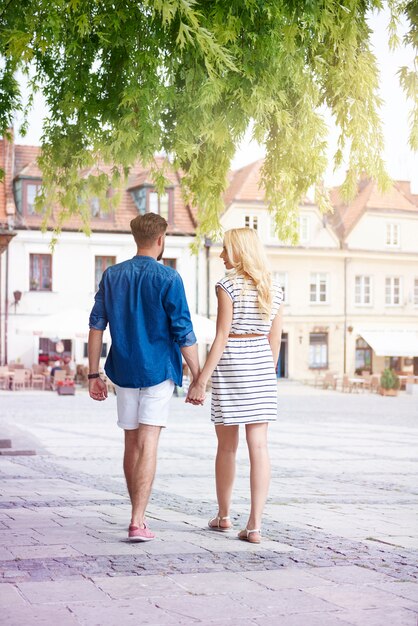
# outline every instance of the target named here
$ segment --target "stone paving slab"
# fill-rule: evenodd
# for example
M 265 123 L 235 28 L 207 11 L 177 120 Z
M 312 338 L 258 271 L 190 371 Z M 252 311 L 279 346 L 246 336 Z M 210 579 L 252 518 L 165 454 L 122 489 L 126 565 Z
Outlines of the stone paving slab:
M 95 586 L 91 581 L 85 580 L 68 580 L 64 581 L 55 581 L 38 583 L 34 582 L 18 583 L 17 587 L 22 594 L 32 605 L 41 604 L 58 604 L 80 602 L 95 601 L 99 603 L 107 600 L 107 595 Z
M 68 604 L 68 609 L 70 609 L 76 619 L 78 625 L 87 626 L 114 626 L 120 624 L 124 626 L 169 626 L 191 626 L 191 624 L 196 624 L 196 620 L 191 620 L 176 614 L 171 614 L 158 606 L 153 605 L 147 600 L 142 599 L 138 600 L 114 600 L 98 605 L 94 603 Z
M 1 619 L 3 624 L 9 626 L 22 626 L 26 625 L 47 626 L 55 625 L 64 626 L 80 626 L 80 623 L 72 611 L 66 607 L 51 607 L 28 605 L 25 607 L 12 605 L 2 609 Z
M 332 586 L 311 587 L 305 591 L 311 595 L 323 599 L 334 604 L 339 607 L 349 609 L 355 606 L 358 609 L 370 609 L 386 607 L 394 607 L 407 608 L 413 610 L 418 614 L 418 603 L 394 594 L 369 586 L 358 587 L 357 585 L 343 584 Z
M 254 621 L 257 626 L 348 626 L 349 622 L 343 620 L 339 613 L 335 612 L 329 613 L 320 612 L 322 613 L 305 613 L 297 615 L 276 615 L 272 617 L 264 617 Z
M 352 607 L 349 611 L 345 611 L 338 615 L 344 621 L 355 626 L 417 626 L 417 614 L 413 611 L 401 609 L 393 609 L 386 607 L 384 608 L 360 610 Z

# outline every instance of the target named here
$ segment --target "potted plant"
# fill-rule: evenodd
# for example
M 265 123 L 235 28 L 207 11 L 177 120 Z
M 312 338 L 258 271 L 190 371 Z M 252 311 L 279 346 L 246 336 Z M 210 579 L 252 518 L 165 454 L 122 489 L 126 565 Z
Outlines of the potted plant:
M 386 396 L 397 396 L 400 386 L 400 381 L 397 375 L 392 369 L 386 368 L 383 372 L 381 376 L 380 383 L 380 394 Z
M 67 378 L 63 381 L 58 381 L 57 384 L 57 391 L 58 395 L 75 395 L 75 384 L 73 379 Z

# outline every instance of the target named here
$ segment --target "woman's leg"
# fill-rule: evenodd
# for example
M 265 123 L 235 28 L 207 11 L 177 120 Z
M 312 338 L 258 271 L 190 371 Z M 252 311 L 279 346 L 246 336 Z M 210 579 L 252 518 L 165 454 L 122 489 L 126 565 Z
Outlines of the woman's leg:
M 239 438 L 239 426 L 229 426 L 219 425 L 215 427 L 218 443 L 215 466 L 216 486 L 217 497 L 219 510 L 218 514 L 220 518 L 229 516 L 230 503 L 235 475 L 235 461 Z M 230 526 L 230 522 L 225 520 L 220 522 L 220 527 L 226 527 Z
M 269 489 L 270 479 L 270 462 L 267 441 L 268 423 L 262 423 L 258 424 L 250 424 L 246 425 L 246 436 L 249 453 L 250 465 L 251 509 L 247 525 L 247 529 L 260 529 L 262 516 Z

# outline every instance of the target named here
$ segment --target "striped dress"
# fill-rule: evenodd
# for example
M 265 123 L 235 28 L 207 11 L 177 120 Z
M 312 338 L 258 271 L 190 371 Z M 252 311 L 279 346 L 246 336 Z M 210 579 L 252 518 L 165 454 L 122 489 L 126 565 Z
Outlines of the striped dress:
M 263 334 L 263 337 L 245 338 L 229 338 L 220 360 L 212 375 L 211 420 L 217 425 L 226 425 L 249 424 L 274 421 L 277 416 L 277 380 L 271 350 L 267 336 L 270 331 L 271 324 L 279 309 L 283 298 L 282 288 L 273 282 L 273 304 L 270 320 L 263 319 L 259 313 L 256 288 L 249 283 L 245 283 L 244 278 L 231 271 L 228 275 L 216 284 L 216 289 L 222 288 L 233 301 L 233 316 L 230 334 Z

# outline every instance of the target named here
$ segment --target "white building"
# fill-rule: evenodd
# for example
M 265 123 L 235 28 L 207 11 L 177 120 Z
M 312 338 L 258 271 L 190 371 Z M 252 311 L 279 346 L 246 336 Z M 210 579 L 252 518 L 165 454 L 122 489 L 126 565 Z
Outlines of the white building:
M 1 275 L 2 294 L 0 294 L 1 310 L 1 361 L 21 361 L 27 368 L 40 359 L 46 361 L 59 355 L 69 356 L 77 363 L 85 363 L 88 328 L 88 318 L 102 273 L 108 266 L 131 258 L 137 251 L 129 226 L 130 220 L 141 212 L 150 211 L 158 212 L 166 218 L 169 225 L 163 262 L 177 269 L 182 276 L 191 312 L 199 313 L 199 301 L 204 302 L 204 292 L 198 289 L 207 274 L 201 256 L 193 257 L 189 247 L 194 238 L 195 218 L 189 207 L 182 200 L 177 178 L 173 175 L 163 197 L 156 194 L 145 170 L 139 166 L 133 168 L 119 207 L 112 213 L 103 212 L 96 198 L 91 200 L 91 217 L 92 235 L 88 237 L 80 231 L 80 223 L 74 220 L 66 223 L 53 253 L 50 246 L 52 232 L 42 233 L 40 228 L 42 219 L 34 210 L 34 201 L 38 187 L 41 183 L 41 174 L 36 163 L 38 147 L 16 145 L 3 140 L 0 144 L 1 166 L 6 170 L 6 176 L 0 197 L 0 221 L 13 227 L 16 234 L 2 258 Z M 107 334 L 105 352 L 109 347 L 109 338 Z

